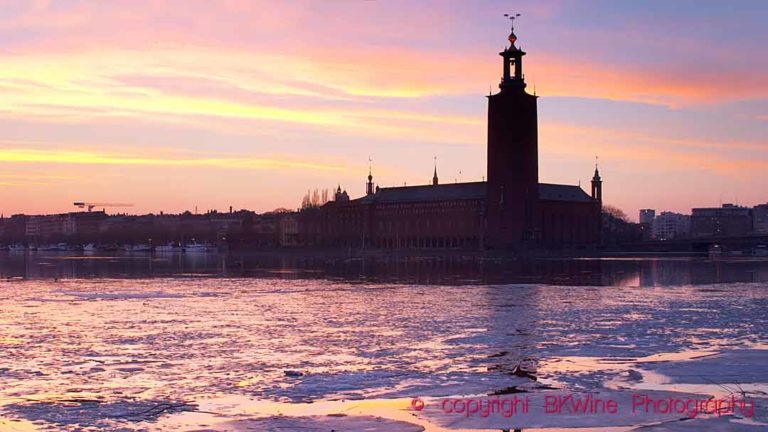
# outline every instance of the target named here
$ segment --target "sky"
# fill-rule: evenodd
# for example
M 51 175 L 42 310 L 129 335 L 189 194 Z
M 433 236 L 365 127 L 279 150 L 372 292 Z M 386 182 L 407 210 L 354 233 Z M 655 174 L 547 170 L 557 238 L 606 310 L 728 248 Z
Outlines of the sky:
M 259 211 L 298 207 L 306 190 L 342 187 L 354 198 L 364 193 L 370 158 L 375 182 L 382 186 L 428 184 L 436 158 L 440 182 L 479 181 L 485 176 L 487 93 L 497 90 L 509 26 L 503 13 L 521 13 L 516 25 L 517 42 L 527 53 L 523 67 L 529 91 L 539 95 L 540 182 L 580 184 L 587 190 L 597 155 L 603 180 L 603 202 L 621 208 L 635 220 L 640 207 L 689 213 L 690 209 L 732 202 L 748 206 L 768 202 L 768 30 L 768 4 L 763 1 L 433 1 L 362 0 L 308 1 L 201 0 L 155 1 L 0 0 L 0 211 L 5 215 L 75 211 L 73 201 L 134 203 L 133 207 L 106 210 L 135 213 L 247 209 Z

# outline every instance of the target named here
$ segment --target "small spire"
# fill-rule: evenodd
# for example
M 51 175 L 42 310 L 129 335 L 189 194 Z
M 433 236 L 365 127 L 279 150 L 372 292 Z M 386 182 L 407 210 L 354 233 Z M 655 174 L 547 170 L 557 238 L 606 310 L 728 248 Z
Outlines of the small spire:
M 369 168 L 368 181 L 366 184 L 366 195 L 370 195 L 374 193 L 374 188 L 372 172 L 372 159 L 369 155 Z
M 600 181 L 601 179 L 599 172 L 598 160 L 599 160 L 598 156 L 595 156 L 595 170 L 593 178 L 593 181 Z
M 595 172 L 593 178 L 591 182 L 592 188 L 592 195 L 591 193 L 592 198 L 598 202 L 602 202 L 602 181 L 599 172 L 598 162 L 598 158 L 596 155 L 595 160 Z
M 439 185 L 437 172 L 436 165 L 436 161 L 437 157 L 435 155 L 434 157 L 434 172 L 432 181 L 432 185 Z
M 519 12 L 518 14 L 504 14 L 505 18 L 506 17 L 510 20 L 511 24 L 511 31 L 508 40 L 510 43 L 510 47 L 513 48 L 517 38 L 514 32 L 514 20 L 518 17 L 520 16 Z
M 369 159 L 369 171 L 368 180 L 371 181 L 372 179 L 372 159 L 369 155 L 368 161 Z

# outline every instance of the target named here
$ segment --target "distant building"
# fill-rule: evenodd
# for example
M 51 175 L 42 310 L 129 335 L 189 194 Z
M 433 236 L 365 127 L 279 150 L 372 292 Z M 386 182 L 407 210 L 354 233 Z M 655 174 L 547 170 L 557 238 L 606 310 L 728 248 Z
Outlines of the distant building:
M 655 209 L 641 209 L 639 212 L 639 229 L 641 233 L 641 238 L 645 241 L 653 239 L 652 225 L 655 218 Z
M 764 204 L 758 205 L 753 208 L 753 232 L 756 234 L 768 234 L 768 204 Z
M 6 242 L 24 242 L 26 235 L 26 223 L 29 217 L 22 214 L 12 215 L 9 219 L 5 217 L 0 218 L 0 239 Z
M 487 133 L 487 181 L 466 183 L 439 184 L 436 166 L 430 185 L 379 188 L 373 184 L 373 173 L 369 172 L 365 196 L 351 200 L 337 187 L 335 200 L 316 208 L 306 208 L 299 215 L 299 240 L 305 244 L 390 248 L 442 248 L 473 247 L 526 249 L 532 247 L 554 247 L 595 244 L 601 240 L 602 180 L 596 165 L 591 184 L 591 195 L 575 185 L 540 183 L 538 173 L 538 141 L 537 96 L 526 93 L 522 64 L 525 53 L 514 44 L 517 40 L 513 30 L 508 39 L 511 44 L 500 53 L 503 59 L 503 70 L 499 93 L 488 95 Z
M 717 237 L 725 237 L 744 236 L 750 234 L 753 230 L 752 209 L 731 204 L 724 204 L 720 208 L 696 208 L 692 209 L 691 222 L 691 238 Z
M 350 200 L 349 196 L 346 190 L 342 190 L 340 185 L 339 185 L 335 193 L 334 197 L 334 201 L 339 202 L 345 202 Z
M 688 238 L 690 229 L 690 216 L 672 212 L 663 211 L 653 219 L 652 225 L 652 238 L 658 240 L 667 240 Z
M 63 235 L 65 222 L 67 215 L 65 214 L 55 214 L 53 215 L 41 215 L 31 216 L 27 219 L 25 234 L 27 238 L 43 240 Z
M 299 237 L 299 226 L 297 213 L 293 212 L 278 213 L 278 241 L 280 246 L 287 247 L 300 246 Z
M 264 247 L 271 247 L 279 245 L 280 239 L 279 240 L 280 233 L 279 232 L 280 214 L 278 213 L 271 212 L 260 215 L 254 217 L 250 225 L 251 244 L 255 246 Z
M 92 211 L 86 212 L 69 213 L 64 226 L 64 234 L 70 236 L 75 236 L 84 240 L 94 240 L 99 234 L 101 225 L 109 216 L 103 211 Z
M 95 211 L 91 212 L 75 212 L 59 214 L 30 216 L 26 219 L 25 230 L 25 236 L 32 241 L 45 241 L 55 239 L 71 238 L 76 237 L 90 238 L 96 235 L 99 231 L 100 223 L 108 216 L 102 211 Z
M 641 224 L 645 224 L 650 225 L 653 223 L 655 216 L 656 218 L 656 213 L 655 209 L 641 209 L 639 212 L 639 223 Z
M 216 231 L 218 236 L 225 235 L 229 233 L 237 233 L 242 232 L 244 219 L 242 214 L 239 212 L 235 213 L 230 211 L 229 213 L 214 213 L 209 215 L 208 219 L 209 223 L 212 227 L 212 229 Z

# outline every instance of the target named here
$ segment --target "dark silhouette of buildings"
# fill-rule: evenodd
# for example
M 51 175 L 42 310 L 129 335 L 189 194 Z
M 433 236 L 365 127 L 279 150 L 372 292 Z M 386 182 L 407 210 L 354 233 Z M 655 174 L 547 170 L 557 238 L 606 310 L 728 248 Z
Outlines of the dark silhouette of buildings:
M 753 208 L 753 232 L 756 234 L 768 234 L 768 203 L 758 205 Z
M 722 207 L 708 208 L 696 208 L 692 209 L 691 222 L 690 227 L 691 237 L 695 238 L 716 237 L 736 237 L 748 235 L 753 232 L 753 220 L 752 209 L 731 204 L 723 204 Z
M 292 213 L 287 211 L 278 211 L 259 214 L 245 210 L 225 212 L 210 211 L 199 215 L 186 212 L 180 214 L 108 215 L 102 211 L 80 212 L 46 215 L 15 215 L 9 218 L 0 217 L 0 248 L 9 245 L 19 246 L 24 245 L 33 248 L 64 243 L 75 248 L 92 242 L 101 246 L 127 245 L 141 243 L 155 246 L 170 243 L 196 242 L 215 244 L 226 244 L 235 248 L 276 247 L 282 245 L 295 246 L 295 229 L 288 220 L 281 224 L 282 220 Z
M 307 245 L 394 248 L 439 248 L 474 247 L 515 249 L 595 244 L 600 241 L 601 223 L 602 181 L 596 165 L 590 197 L 580 186 L 540 183 L 538 176 L 538 141 L 537 96 L 526 93 L 522 62 L 525 52 L 515 45 L 514 27 L 508 39 L 510 44 L 500 55 L 503 59 L 503 74 L 498 93 L 488 96 L 487 181 L 439 185 L 436 165 L 431 185 L 381 188 L 374 185 L 372 173 L 369 169 L 365 196 L 353 200 L 343 197 L 338 187 L 336 200 L 315 208 L 304 209 L 298 216 L 298 241 Z

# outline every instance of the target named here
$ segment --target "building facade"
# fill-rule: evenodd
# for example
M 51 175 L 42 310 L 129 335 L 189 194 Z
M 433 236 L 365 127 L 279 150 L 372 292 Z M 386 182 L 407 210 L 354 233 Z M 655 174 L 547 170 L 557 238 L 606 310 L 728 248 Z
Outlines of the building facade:
M 752 209 L 731 204 L 724 204 L 720 208 L 696 208 L 692 209 L 691 222 L 691 238 L 718 237 L 735 237 L 749 235 L 753 231 Z
M 652 238 L 656 240 L 664 240 L 683 239 L 689 236 L 691 216 L 672 212 L 662 211 L 659 215 L 655 217 L 652 223 Z
M 92 212 L 75 212 L 59 214 L 30 216 L 26 219 L 25 233 L 25 237 L 33 242 L 67 238 L 84 238 L 89 239 L 98 233 L 100 224 L 107 216 L 103 211 L 94 211 Z
M 339 187 L 336 192 L 336 199 L 320 207 L 304 209 L 298 216 L 299 242 L 310 245 L 389 248 L 515 248 L 558 247 L 599 243 L 601 230 L 602 180 L 596 165 L 589 195 L 580 186 L 540 183 L 538 173 L 538 138 L 537 97 L 526 92 L 522 61 L 526 53 L 517 47 L 514 27 L 508 39 L 509 45 L 500 54 L 503 60 L 502 75 L 498 93 L 488 96 L 487 139 L 487 181 L 466 183 L 440 184 L 436 168 L 430 185 L 379 188 L 375 185 L 370 170 L 364 196 L 353 200 Z
M 640 209 L 639 212 L 639 224 L 645 224 L 650 226 L 653 222 L 656 216 L 656 212 L 655 209 Z
M 758 205 L 753 208 L 753 233 L 758 234 L 768 234 L 768 203 Z

